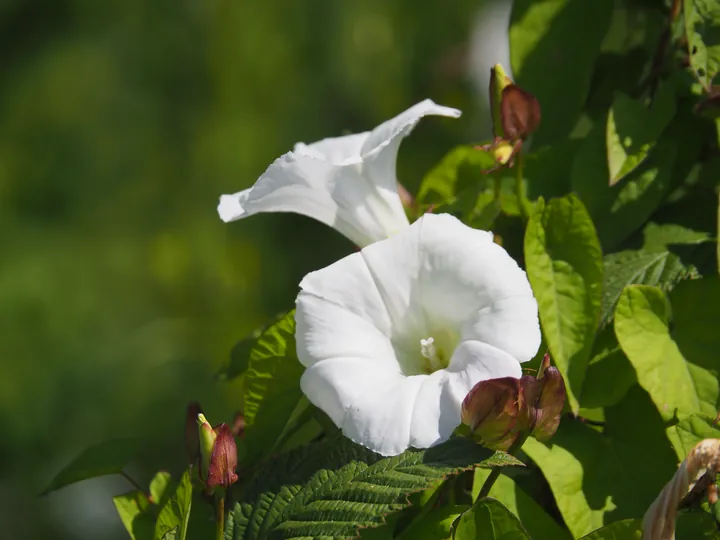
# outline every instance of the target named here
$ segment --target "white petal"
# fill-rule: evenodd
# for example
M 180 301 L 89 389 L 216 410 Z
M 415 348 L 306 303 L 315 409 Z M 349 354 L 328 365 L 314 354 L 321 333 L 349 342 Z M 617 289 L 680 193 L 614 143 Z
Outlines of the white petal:
M 466 395 L 478 382 L 493 378 L 510 376 L 518 379 L 521 375 L 521 370 L 518 362 L 505 352 L 481 342 L 467 341 L 460 344 L 455 351 L 449 367 L 426 377 L 417 396 L 412 418 L 410 445 L 419 448 L 426 448 L 447 440 L 461 421 L 461 404 Z
M 307 145 L 303 143 L 298 143 L 295 145 L 294 152 L 322 159 L 334 165 L 341 165 L 362 162 L 361 150 L 364 143 L 370 134 L 370 132 L 364 132 L 340 137 L 328 138 Z
M 363 358 L 334 358 L 316 363 L 306 369 L 301 378 L 300 384 L 303 392 L 313 404 L 325 412 L 339 428 L 343 426 L 346 414 L 353 404 L 367 396 L 377 396 L 379 392 L 384 392 L 391 388 L 402 380 L 402 376 L 386 368 L 384 363 Z
M 290 152 L 277 159 L 258 180 L 252 188 L 232 195 L 222 195 L 217 211 L 225 222 L 247 217 L 260 212 L 291 212 L 308 216 L 336 229 L 358 245 L 363 246 L 386 237 L 389 229 L 400 229 L 407 225 L 406 214 L 395 215 L 384 200 L 362 175 L 361 164 L 339 166 L 311 156 L 306 150 L 298 153 Z
M 435 104 L 432 100 L 426 99 L 375 128 L 365 140 L 361 150 L 367 174 L 377 186 L 391 192 L 396 192 L 396 162 L 400 144 L 403 138 L 410 134 L 421 118 L 429 115 L 433 115 L 457 118 L 461 116 L 460 110 Z

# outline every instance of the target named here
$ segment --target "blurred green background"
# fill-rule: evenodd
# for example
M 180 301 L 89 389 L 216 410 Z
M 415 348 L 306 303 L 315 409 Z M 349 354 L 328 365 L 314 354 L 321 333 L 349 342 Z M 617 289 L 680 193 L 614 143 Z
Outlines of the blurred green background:
M 295 143 L 369 129 L 426 97 L 464 110 L 462 120 L 425 119 L 401 148 L 398 178 L 413 190 L 426 170 L 454 144 L 482 138 L 481 101 L 468 76 L 470 30 L 481 1 L 424 4 L 409 0 L 222 1 L 218 0 L 0 0 L 0 234 L 3 238 L 0 271 L 0 458 L 0 538 L 125 538 L 110 497 L 129 488 L 122 478 L 99 479 L 72 486 L 47 497 L 36 497 L 56 472 L 86 446 L 116 436 L 141 435 L 151 440 L 148 470 L 133 471 L 144 484 L 155 466 L 178 471 L 184 459 L 183 424 L 187 401 L 198 398 L 214 423 L 229 419 L 237 406 L 238 387 L 213 381 L 234 343 L 273 315 L 292 307 L 300 277 L 354 250 L 341 235 L 309 219 L 292 215 L 264 215 L 226 225 L 215 214 L 218 196 L 250 186 L 266 167 Z

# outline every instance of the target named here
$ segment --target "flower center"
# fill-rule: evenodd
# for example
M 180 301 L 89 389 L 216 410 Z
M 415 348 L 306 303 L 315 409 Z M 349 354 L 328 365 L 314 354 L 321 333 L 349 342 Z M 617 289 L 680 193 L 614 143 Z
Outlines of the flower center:
M 434 337 L 428 337 L 428 338 L 420 340 L 420 346 L 421 354 L 424 358 L 423 364 L 421 368 L 423 372 L 428 374 L 447 367 L 449 363 L 449 359 L 448 356 L 442 348 L 436 347 Z

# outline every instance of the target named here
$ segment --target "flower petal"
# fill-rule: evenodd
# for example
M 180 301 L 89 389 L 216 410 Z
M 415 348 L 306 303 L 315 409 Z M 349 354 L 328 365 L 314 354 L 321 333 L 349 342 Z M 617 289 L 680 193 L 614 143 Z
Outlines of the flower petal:
M 347 412 L 353 408 L 355 414 L 363 414 L 366 410 L 369 416 L 374 412 L 364 408 L 365 400 L 387 393 L 403 380 L 402 376 L 386 368 L 384 363 L 364 358 L 335 358 L 318 362 L 306 369 L 301 378 L 301 389 L 312 403 L 326 413 L 339 428 L 344 426 Z
M 366 132 L 339 137 L 327 138 L 310 144 L 298 143 L 295 145 L 294 152 L 324 160 L 333 165 L 344 165 L 362 162 L 361 151 L 364 143 L 372 132 Z
M 461 116 L 461 110 L 438 105 L 430 99 L 426 99 L 380 125 L 373 130 L 363 143 L 361 152 L 366 169 L 366 174 L 379 187 L 392 192 L 396 192 L 396 163 L 399 146 L 403 138 L 410 134 L 421 118 L 430 115 L 436 115 L 457 118 Z
M 420 448 L 425 448 L 447 440 L 461 421 L 461 410 L 462 402 L 470 390 L 480 381 L 507 376 L 518 378 L 522 375 L 519 362 L 503 351 L 484 343 L 473 341 L 465 341 L 455 351 L 449 367 L 426 377 L 417 396 L 412 417 L 410 445 Z

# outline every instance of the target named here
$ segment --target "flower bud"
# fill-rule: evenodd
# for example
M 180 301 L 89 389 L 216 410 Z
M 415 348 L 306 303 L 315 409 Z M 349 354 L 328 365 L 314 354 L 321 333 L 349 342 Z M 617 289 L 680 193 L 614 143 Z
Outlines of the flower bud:
M 236 473 L 237 461 L 237 446 L 231 429 L 227 424 L 223 423 L 215 428 L 216 436 L 209 465 L 208 474 L 206 484 L 209 489 L 216 487 L 228 488 L 237 481 L 238 477 Z
M 199 444 L 202 461 L 201 472 L 201 478 L 207 478 L 211 458 L 215 442 L 217 435 L 203 414 L 200 412 L 197 416 L 197 423 L 199 427 Z
M 564 380 L 558 369 L 552 366 L 545 369 L 543 378 L 538 381 L 541 383 L 541 392 L 539 398 L 534 407 L 536 414 L 533 433 L 538 440 L 543 441 L 548 440 L 557 430 L 560 420 L 566 397 L 566 392 Z
M 541 441 L 549 439 L 557 430 L 566 396 L 564 380 L 557 368 L 549 366 L 549 356 L 545 355 L 537 378 L 532 376 L 524 376 L 519 379 L 508 377 L 481 381 L 469 392 L 462 404 L 462 421 L 473 431 L 473 437 L 487 447 L 496 450 L 508 450 L 515 441 L 532 433 Z
M 489 448 L 500 450 L 507 450 L 517 438 L 519 434 L 515 429 L 519 417 L 524 408 L 519 390 L 519 380 L 511 377 L 504 377 L 480 382 L 469 392 L 462 404 L 462 422 L 471 428 L 474 438 Z

